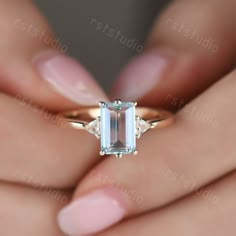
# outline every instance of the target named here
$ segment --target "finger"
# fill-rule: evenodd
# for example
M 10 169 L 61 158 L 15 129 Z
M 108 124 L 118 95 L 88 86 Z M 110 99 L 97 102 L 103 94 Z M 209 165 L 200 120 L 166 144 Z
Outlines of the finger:
M 199 193 L 161 210 L 136 218 L 132 219 L 105 232 L 96 235 L 103 236 L 111 236 L 122 235 L 126 236 L 131 235 L 135 235 L 139 236 L 148 235 L 152 236 L 157 235 L 175 236 L 210 235 L 221 236 L 225 235 L 230 236 L 235 236 L 235 219 L 236 213 L 235 211 L 236 207 L 235 198 L 236 192 L 235 187 L 236 175 L 235 173 L 206 188 L 199 190 Z
M 61 110 L 73 108 L 79 105 L 94 105 L 99 101 L 105 99 L 104 93 L 89 73 L 79 63 L 62 53 L 66 46 L 62 47 L 59 41 L 55 39 L 47 22 L 35 7 L 31 1 L 24 0 L 20 1 L 16 0 L 4 1 L 0 1 L 0 16 L 1 21 L 0 28 L 1 33 L 0 48 L 0 90 L 13 96 L 22 97 L 26 98 L 31 102 L 38 104 L 50 110 Z
M 96 167 L 93 172 L 84 179 L 80 184 L 74 198 L 74 202 L 62 211 L 61 216 L 61 227 L 69 232 L 66 219 L 77 218 L 77 225 L 71 226 L 71 230 L 78 230 L 78 225 L 82 225 L 86 228 L 94 224 L 94 230 L 107 227 L 127 217 L 145 212 L 165 205 L 185 195 L 195 191 L 200 187 L 233 170 L 236 166 L 236 160 L 234 155 L 236 130 L 232 125 L 235 112 L 232 108 L 235 100 L 235 90 L 236 86 L 235 81 L 236 72 L 229 75 L 214 86 L 185 108 L 179 113 L 175 124 L 167 129 L 157 130 L 152 130 L 141 138 L 139 145 L 139 154 L 137 158 L 130 157 L 120 161 L 114 158 L 110 158 L 105 160 Z M 94 215 L 88 226 L 83 217 L 85 211 L 88 216 Z M 104 207 L 99 208 L 100 203 Z M 95 212 L 92 209 L 100 209 Z M 102 211 L 103 218 L 100 217 Z M 93 207 L 90 207 L 93 202 Z
M 0 169 L 0 180 L 26 184 L 31 185 L 31 177 L 37 183 L 56 188 L 68 188 L 75 187 L 79 180 L 88 170 L 95 163 L 99 160 L 97 155 L 98 151 L 98 143 L 97 139 L 86 132 L 67 128 L 63 120 L 56 117 L 37 106 L 27 104 L 24 100 L 19 101 L 0 93 L 0 108 L 1 112 L 0 121 L 0 134 L 1 138 L 0 147 L 1 152 L 0 157 L 1 162 Z
M 157 106 L 162 106 L 173 110 L 177 110 L 194 97 L 224 75 L 234 67 L 236 62 L 236 49 L 234 46 L 236 36 L 235 32 L 234 9 L 236 5 L 234 0 L 230 0 L 225 4 L 219 1 L 198 1 L 194 0 L 190 1 L 186 0 L 178 1 L 176 0 L 164 13 L 156 23 L 148 42 L 145 52 L 132 61 L 124 70 L 118 78 L 112 93 L 112 98 L 119 98 L 129 101 L 139 101 L 140 105 Z M 171 96 L 171 101 L 167 100 L 167 96 Z
M 34 189 L 1 183 L 0 186 L 0 206 L 1 210 L 0 233 L 2 235 L 35 236 L 39 236 L 43 235 L 48 236 L 62 236 L 62 234 L 57 226 L 56 221 L 56 215 L 58 211 L 70 198 L 70 194 L 67 194 L 59 190 L 44 189 L 40 189 L 36 190 Z

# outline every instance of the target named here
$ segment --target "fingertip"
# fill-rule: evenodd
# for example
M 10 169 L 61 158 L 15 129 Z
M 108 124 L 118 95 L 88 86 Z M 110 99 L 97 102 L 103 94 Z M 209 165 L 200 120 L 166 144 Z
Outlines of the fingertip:
M 48 50 L 50 51 L 43 52 L 33 58 L 33 64 L 40 76 L 47 84 L 51 89 L 52 92 L 64 97 L 73 103 L 84 106 L 98 105 L 99 101 L 107 100 L 105 93 L 92 76 L 79 62 L 72 58 L 66 55 L 53 50 Z
M 177 57 L 175 53 L 168 50 L 162 49 L 154 49 L 146 52 L 138 56 L 132 60 L 124 70 L 120 73 L 114 86 L 111 94 L 112 98 L 119 98 L 130 101 L 139 101 L 146 96 L 157 87 L 163 86 L 163 83 L 165 83 L 166 77 L 166 73 L 171 70 L 175 62 Z
M 58 216 L 58 223 L 62 231 L 68 235 L 88 235 L 96 233 L 106 229 L 111 226 L 123 219 L 126 213 L 125 207 L 120 200 L 120 195 L 116 189 L 112 188 L 101 188 L 88 193 L 76 199 L 71 203 L 63 209 L 61 211 Z

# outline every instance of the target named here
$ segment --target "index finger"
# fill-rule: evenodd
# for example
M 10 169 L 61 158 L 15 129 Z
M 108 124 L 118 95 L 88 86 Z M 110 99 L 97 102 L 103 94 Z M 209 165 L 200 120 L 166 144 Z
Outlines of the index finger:
M 235 0 L 230 0 L 225 4 L 218 1 L 194 1 L 184 0 L 180 1 L 176 0 L 161 16 L 157 21 L 153 29 L 145 51 L 131 62 L 122 72 L 119 76 L 112 92 L 112 98 L 120 98 L 127 101 L 138 101 L 140 105 L 155 106 L 160 106 L 174 110 L 178 110 L 182 107 L 190 100 L 203 91 L 216 81 L 226 74 L 234 67 L 236 62 L 235 31 L 235 22 L 234 18 Z
M 28 100 L 32 103 L 37 104 L 49 110 L 54 111 L 72 109 L 78 106 L 96 105 L 100 100 L 106 100 L 105 94 L 87 70 L 77 61 L 64 54 L 64 48 L 59 46 L 58 40 L 54 37 L 49 25 L 45 19 L 36 8 L 31 1 L 23 0 L 21 1 L 15 0 L 9 1 L 0 1 L 0 19 L 2 23 L 0 25 L 1 38 L 0 45 L 0 90 L 13 96 L 21 97 Z

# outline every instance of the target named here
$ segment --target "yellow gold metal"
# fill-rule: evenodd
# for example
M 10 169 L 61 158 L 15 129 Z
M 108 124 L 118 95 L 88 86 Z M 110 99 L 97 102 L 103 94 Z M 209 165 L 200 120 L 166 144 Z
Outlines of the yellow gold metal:
M 174 120 L 174 116 L 171 112 L 160 109 L 156 109 L 144 107 L 136 107 L 136 113 L 137 117 L 142 119 L 150 123 L 152 129 L 155 128 L 161 128 L 169 126 Z M 65 112 L 61 114 L 66 120 L 70 126 L 76 129 L 85 129 L 85 128 L 87 124 L 100 116 L 100 108 L 94 107 L 88 107 L 90 108 L 85 108 L 83 109 L 66 112 Z M 103 102 L 98 105 L 103 106 Z M 118 99 L 117 102 L 119 102 Z
M 116 154 L 117 159 L 118 158 L 122 158 L 122 154 L 120 153 L 118 154 Z
M 100 155 L 103 156 L 106 154 L 102 151 L 100 151 Z
M 120 99 L 116 99 L 115 102 L 117 104 L 121 104 L 122 103 Z
M 99 107 L 101 108 L 105 106 L 105 102 L 101 102 L 103 101 L 99 102 Z
M 134 155 L 138 155 L 138 151 L 136 150 L 134 153 Z

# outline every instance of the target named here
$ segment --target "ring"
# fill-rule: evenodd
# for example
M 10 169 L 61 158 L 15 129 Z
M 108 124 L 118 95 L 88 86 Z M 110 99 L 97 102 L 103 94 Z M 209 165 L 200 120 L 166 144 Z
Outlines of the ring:
M 174 118 L 173 113 L 163 110 L 144 107 L 137 107 L 137 102 L 123 102 L 117 99 L 113 102 L 100 102 L 98 107 L 92 107 L 66 112 L 62 114 L 63 117 L 71 127 L 88 131 L 99 139 L 101 139 L 101 147 L 100 156 L 115 154 L 117 158 L 121 158 L 123 154 L 132 154 L 137 155 L 136 140 L 138 138 L 147 131 L 154 128 L 160 128 L 168 126 L 173 122 Z

